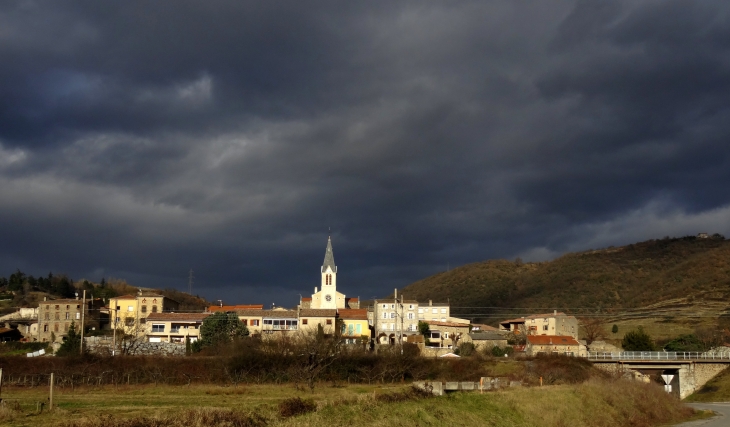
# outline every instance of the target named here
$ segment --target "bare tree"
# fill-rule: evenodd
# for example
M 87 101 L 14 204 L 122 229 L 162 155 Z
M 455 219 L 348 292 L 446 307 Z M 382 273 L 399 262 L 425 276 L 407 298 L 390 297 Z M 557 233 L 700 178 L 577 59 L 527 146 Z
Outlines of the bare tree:
M 335 333 L 328 335 L 320 324 L 317 330 L 309 331 L 299 331 L 294 340 L 294 350 L 297 361 L 292 369 L 292 373 L 299 379 L 305 382 L 312 393 L 316 382 L 327 368 L 338 360 L 341 354 L 341 337 L 337 327 L 334 331 L 326 331 Z
M 580 323 L 583 330 L 583 336 L 587 344 L 591 344 L 592 342 L 600 340 L 605 339 L 606 335 L 603 322 L 600 318 L 583 318 Z

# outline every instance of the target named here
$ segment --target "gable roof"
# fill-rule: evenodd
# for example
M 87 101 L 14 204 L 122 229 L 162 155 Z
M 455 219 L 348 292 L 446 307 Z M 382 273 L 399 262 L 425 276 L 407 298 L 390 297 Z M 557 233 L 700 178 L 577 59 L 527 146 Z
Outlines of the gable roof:
M 338 309 L 338 317 L 342 319 L 357 320 L 367 320 L 367 309 Z
M 337 309 L 301 309 L 299 313 L 300 317 L 335 317 L 337 313 Z
M 198 322 L 202 322 L 206 318 L 212 314 L 209 313 L 150 313 L 147 317 L 147 321 L 179 321 Z
M 425 321 L 430 325 L 434 326 L 453 327 L 460 327 L 469 329 L 469 324 L 461 323 L 448 322 L 432 321 Z
M 263 309 L 263 305 L 250 304 L 246 305 L 234 305 L 212 306 L 208 307 L 208 312 L 217 312 L 221 311 L 225 312 L 239 310 L 259 310 Z
M 552 313 L 536 314 L 530 315 L 525 317 L 525 319 L 549 318 L 551 317 L 562 316 L 566 316 L 566 314 L 562 312 L 558 312 L 556 313 Z
M 467 334 L 473 339 L 477 341 L 486 340 L 506 340 L 507 338 L 503 335 L 499 333 L 495 332 L 475 332 Z
M 579 345 L 579 342 L 570 336 L 539 335 L 528 335 L 526 338 L 528 343 L 535 345 Z

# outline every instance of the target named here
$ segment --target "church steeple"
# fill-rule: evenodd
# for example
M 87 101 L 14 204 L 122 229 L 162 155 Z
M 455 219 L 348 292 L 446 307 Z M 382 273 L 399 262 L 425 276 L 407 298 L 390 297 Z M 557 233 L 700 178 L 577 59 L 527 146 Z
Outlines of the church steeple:
M 332 248 L 331 237 L 328 237 L 328 241 L 325 254 L 324 261 L 322 267 L 322 274 L 326 271 L 329 266 L 332 272 L 336 273 L 337 269 L 334 260 L 333 252 Z

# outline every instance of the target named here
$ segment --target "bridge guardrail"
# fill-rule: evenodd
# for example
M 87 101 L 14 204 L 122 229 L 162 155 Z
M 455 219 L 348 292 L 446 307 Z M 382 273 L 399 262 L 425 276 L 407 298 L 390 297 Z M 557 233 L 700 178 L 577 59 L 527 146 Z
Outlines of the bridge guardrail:
M 730 360 L 730 352 L 666 352 L 663 351 L 659 352 L 615 352 L 611 353 L 607 352 L 588 352 L 585 357 L 591 360 Z

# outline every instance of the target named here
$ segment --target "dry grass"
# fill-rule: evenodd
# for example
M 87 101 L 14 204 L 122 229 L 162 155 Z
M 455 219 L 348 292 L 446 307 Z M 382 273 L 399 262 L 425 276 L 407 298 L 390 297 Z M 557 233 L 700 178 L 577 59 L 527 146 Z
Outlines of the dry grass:
M 340 387 L 327 387 L 321 384 L 313 393 L 297 391 L 292 385 L 278 386 L 269 385 L 240 387 L 162 386 L 88 388 L 60 394 L 56 397 L 60 409 L 38 415 L 26 416 L 30 405 L 21 411 L 0 411 L 0 425 L 15 427 L 32 427 L 47 425 L 62 427 L 211 426 L 299 426 L 326 427 L 330 426 L 369 427 L 402 425 L 443 426 L 560 427 L 565 426 L 603 427 L 627 425 L 638 427 L 655 426 L 683 420 L 693 412 L 655 386 L 623 381 L 597 378 L 575 385 L 515 388 L 489 393 L 459 393 L 442 397 L 425 398 L 404 385 L 387 387 L 359 385 Z M 279 411 L 281 402 L 293 398 L 316 403 L 315 411 L 286 417 Z M 4 389 L 3 396 L 31 402 L 45 398 L 45 390 Z

